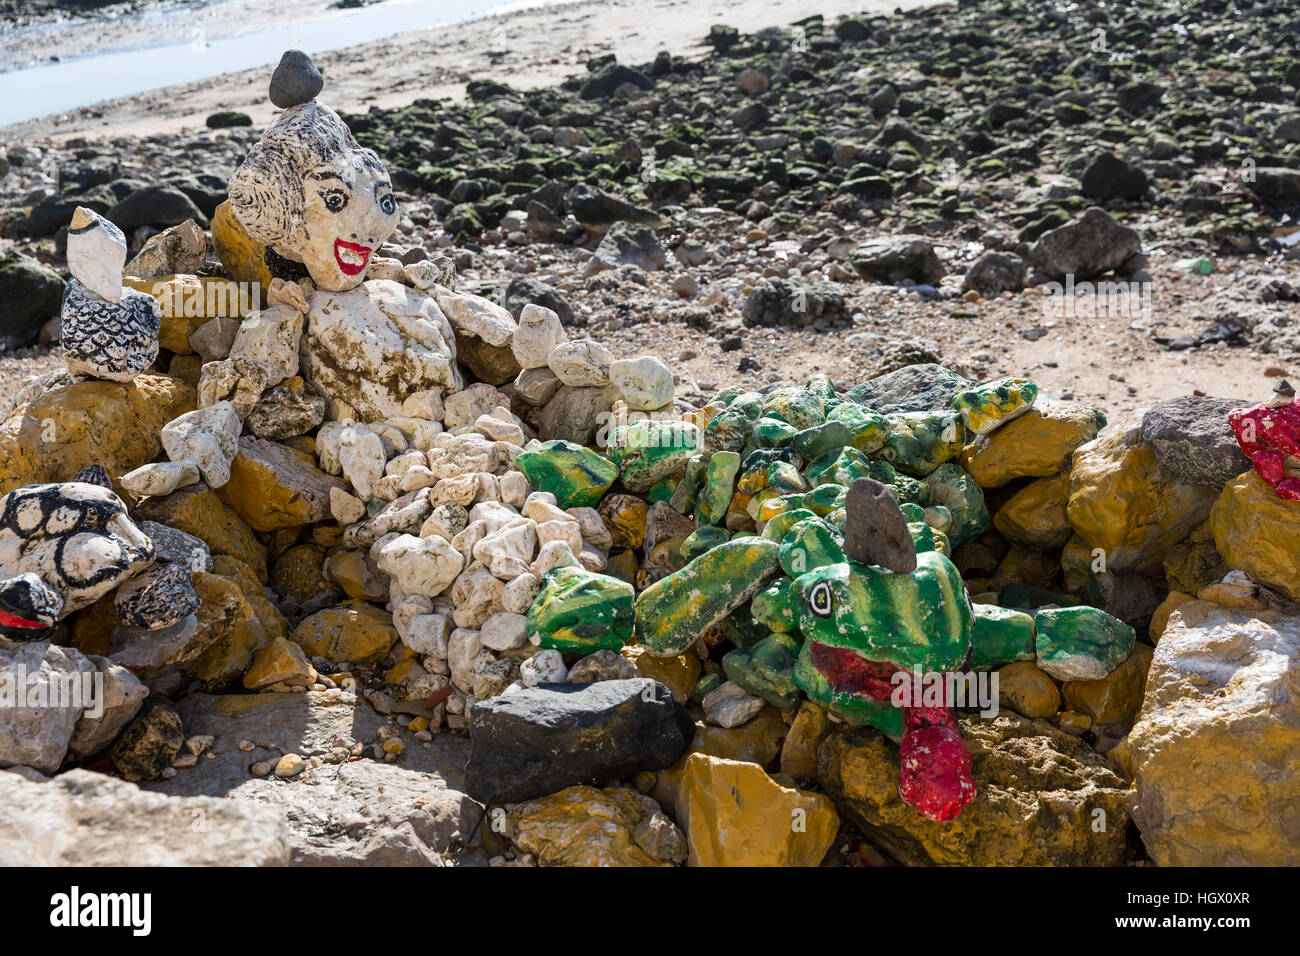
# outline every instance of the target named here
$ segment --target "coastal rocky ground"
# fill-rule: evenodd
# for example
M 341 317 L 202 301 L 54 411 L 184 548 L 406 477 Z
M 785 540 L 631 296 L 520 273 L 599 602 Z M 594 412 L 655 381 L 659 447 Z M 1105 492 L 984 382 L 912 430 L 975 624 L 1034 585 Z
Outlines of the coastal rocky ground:
M 236 113 L 213 115 L 207 134 L 12 144 L 5 153 L 5 299 L 14 410 L 0 431 L 0 492 L 100 512 L 113 497 L 114 591 L 60 591 L 75 607 L 47 642 L 5 642 L 6 667 L 104 674 L 111 708 L 10 729 L 4 797 L 83 819 L 83 847 L 51 848 L 50 863 L 125 842 L 94 801 L 156 814 L 157 791 L 177 801 L 217 801 L 212 838 L 180 850 L 155 833 L 150 852 L 211 863 L 228 829 L 246 828 L 229 852 L 251 862 L 574 864 L 1223 864 L 1295 862 L 1295 674 L 1300 650 L 1297 508 L 1251 471 L 1227 415 L 1264 397 L 1300 354 L 1293 319 L 1300 281 L 1287 239 L 1300 203 L 1298 6 L 1252 6 L 1259 29 L 1241 37 L 1232 3 L 1149 3 L 1124 9 L 971 2 L 894 15 L 803 22 L 756 35 L 716 26 L 709 55 L 626 65 L 604 56 L 558 87 L 524 91 L 476 81 L 463 100 L 342 116 L 387 165 L 402 215 L 372 285 L 377 324 L 400 323 L 411 286 L 435 299 L 447 325 L 421 355 L 454 355 L 437 390 L 400 394 L 381 364 L 342 417 L 308 382 L 345 387 L 311 359 L 330 323 L 283 297 L 261 309 L 164 314 L 146 369 L 129 384 L 66 377 L 57 320 L 77 208 L 103 214 L 129 245 L 128 290 L 223 288 L 253 261 L 226 204 L 230 178 L 263 132 Z M 1001 712 L 939 718 L 879 707 L 866 684 L 920 666 L 999 674 Z M 853 671 L 824 615 L 825 600 L 880 642 L 850 648 L 889 670 Z M 15 822 L 0 830 L 0 857 L 19 857 L 27 833 Z M 1088 301 L 1063 292 L 1096 281 L 1125 284 Z

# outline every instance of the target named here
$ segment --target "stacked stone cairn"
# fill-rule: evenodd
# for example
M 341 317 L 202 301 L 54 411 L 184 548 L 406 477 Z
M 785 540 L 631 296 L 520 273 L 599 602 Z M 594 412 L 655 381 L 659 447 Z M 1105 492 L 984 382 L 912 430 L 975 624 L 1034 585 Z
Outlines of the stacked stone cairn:
M 1232 401 L 1175 398 L 1105 433 L 1100 412 L 1046 396 L 1025 378 L 977 385 L 938 365 L 913 365 L 848 388 L 825 377 L 757 391 L 737 384 L 696 408 L 675 398 L 672 371 L 654 356 L 617 360 L 595 340 L 569 338 L 555 311 L 529 304 L 519 316 L 456 287 L 448 261 L 380 253 L 398 219 L 384 165 L 320 102 L 309 59 L 287 54 L 272 89 L 281 113 L 238 172 L 211 229 L 219 264 L 192 222 L 165 232 L 126 265 L 123 234 L 90 210 L 79 210 L 70 233 L 63 338 L 68 370 L 30 382 L 0 437 L 0 671 L 103 674 L 108 704 L 97 717 L 76 706 L 0 711 L 0 763 L 50 774 L 81 760 L 139 781 L 177 773 L 208 745 L 187 737 L 171 701 L 189 692 L 312 695 L 341 689 L 401 723 L 374 755 L 389 763 L 442 729 L 471 733 L 466 792 L 487 805 L 505 804 L 517 843 L 576 803 L 636 828 L 635 845 L 538 849 L 542 862 L 819 864 L 836 839 L 841 813 L 904 862 L 1122 863 L 1130 808 L 1156 858 L 1199 861 L 1179 813 L 1196 811 L 1195 743 L 1177 727 L 1182 662 L 1155 642 L 1206 641 L 1202 620 L 1263 632 L 1294 675 L 1300 630 L 1291 601 L 1300 600 L 1300 505 L 1290 492 L 1293 430 L 1278 444 L 1249 420 L 1294 422 L 1293 394 L 1232 418 L 1248 460 L 1227 428 Z M 894 699 L 912 674 L 997 674 L 1001 714 L 980 718 L 973 701 Z M 1296 784 L 1294 765 L 1282 782 L 1251 790 L 1234 811 L 1265 835 L 1239 854 L 1257 859 Z M 1280 720 L 1262 699 L 1248 715 L 1206 705 L 1202 738 L 1249 750 L 1257 723 Z M 1006 769 L 1017 741 L 1042 760 L 1040 785 Z M 236 291 L 258 283 L 266 307 L 244 308 Z M 1285 679 L 1260 662 L 1260 681 Z

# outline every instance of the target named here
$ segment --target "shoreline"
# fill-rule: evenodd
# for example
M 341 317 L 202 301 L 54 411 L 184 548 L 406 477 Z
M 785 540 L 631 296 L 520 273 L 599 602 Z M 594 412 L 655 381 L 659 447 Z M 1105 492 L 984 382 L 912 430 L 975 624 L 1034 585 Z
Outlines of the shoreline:
M 895 8 L 928 6 L 921 0 L 820 0 L 796 4 L 783 0 L 749 0 L 742 11 L 726 0 L 580 0 L 570 3 L 553 3 L 398 35 L 312 56 L 326 77 L 326 94 L 331 107 L 350 113 L 406 105 L 419 98 L 463 100 L 466 82 L 507 77 L 511 85 L 524 89 L 558 84 L 573 73 L 583 73 L 588 56 L 613 52 L 623 63 L 649 62 L 661 48 L 692 56 L 706 49 L 705 38 L 712 23 L 739 25 L 750 32 L 769 27 L 788 27 L 792 22 L 819 13 L 830 21 L 843 15 L 892 12 Z M 262 66 L 189 83 L 173 85 L 0 127 L 0 138 L 7 142 L 151 135 L 204 127 L 206 116 L 223 109 L 247 112 L 256 127 L 264 125 L 278 112 L 266 98 L 267 67 Z

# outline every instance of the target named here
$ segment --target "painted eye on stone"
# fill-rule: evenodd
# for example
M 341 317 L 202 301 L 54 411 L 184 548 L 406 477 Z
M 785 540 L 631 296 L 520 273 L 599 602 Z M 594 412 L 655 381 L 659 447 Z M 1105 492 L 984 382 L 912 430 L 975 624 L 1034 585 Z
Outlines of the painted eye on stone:
M 833 602 L 830 584 L 825 581 L 821 581 L 813 588 L 810 595 L 810 607 L 815 614 L 822 617 L 827 617 L 831 615 Z
M 390 215 L 394 214 L 398 208 L 393 195 L 385 195 L 380 199 L 379 204 L 381 209 L 385 214 Z
M 326 207 L 330 212 L 337 213 L 347 206 L 348 200 L 347 194 L 341 190 L 332 190 L 320 193 Z

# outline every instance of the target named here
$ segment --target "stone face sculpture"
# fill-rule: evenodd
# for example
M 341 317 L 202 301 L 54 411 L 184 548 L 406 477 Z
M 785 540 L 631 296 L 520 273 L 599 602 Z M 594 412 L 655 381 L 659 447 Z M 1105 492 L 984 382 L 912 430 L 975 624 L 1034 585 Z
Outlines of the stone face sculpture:
M 125 382 L 132 380 L 157 359 L 161 312 L 159 302 L 151 295 L 122 287 L 122 270 L 126 252 L 125 237 L 115 225 L 86 207 L 77 207 L 69 230 L 67 258 L 73 277 L 66 286 L 61 311 L 61 343 L 68 370 L 74 374 Z
M 0 635 L 13 640 L 26 641 L 44 640 L 48 638 L 56 625 L 63 602 L 63 598 L 34 573 L 24 572 L 11 579 L 0 582 Z
M 300 265 L 318 288 L 338 292 L 362 283 L 373 252 L 391 235 L 398 223 L 398 208 L 386 168 L 372 150 L 360 147 L 336 112 L 312 99 L 289 108 L 270 125 L 233 176 L 229 188 L 231 208 L 249 235 L 273 251 L 267 262 L 273 276 L 296 279 L 291 265 L 273 262 L 275 256 Z
M 125 504 L 109 489 L 80 481 L 24 486 L 0 498 L 0 582 L 0 598 L 23 600 L 12 580 L 28 573 L 35 575 L 62 598 L 62 607 L 55 612 L 60 619 L 90 604 L 148 566 L 156 559 L 151 541 L 129 518 Z M 27 581 L 35 620 L 44 620 L 54 602 Z M 14 609 L 15 616 L 23 617 L 23 610 Z
M 1251 461 L 1255 473 L 1273 488 L 1278 498 L 1286 500 L 1300 500 L 1300 403 L 1296 402 L 1294 388 L 1284 379 L 1274 388 L 1274 398 L 1248 409 L 1235 409 L 1229 413 L 1229 423 L 1242 449 Z

